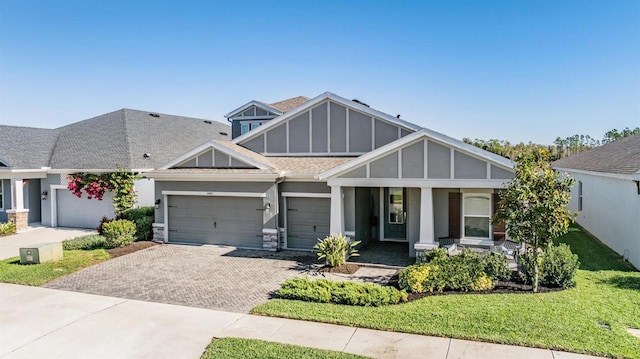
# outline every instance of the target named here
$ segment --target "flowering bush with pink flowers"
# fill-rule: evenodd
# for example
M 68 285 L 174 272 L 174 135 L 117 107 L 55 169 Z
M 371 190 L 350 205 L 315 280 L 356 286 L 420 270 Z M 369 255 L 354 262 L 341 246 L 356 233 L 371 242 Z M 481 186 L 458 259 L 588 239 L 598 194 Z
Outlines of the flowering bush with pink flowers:
M 107 191 L 114 191 L 113 203 L 116 213 L 119 214 L 132 208 L 136 200 L 136 194 L 134 190 L 134 180 L 141 178 L 135 173 L 129 172 L 120 168 L 116 168 L 115 172 L 101 173 L 103 174 L 80 173 L 72 174 L 66 177 L 69 181 L 67 188 L 76 196 L 80 198 L 85 191 L 87 198 L 101 200 Z

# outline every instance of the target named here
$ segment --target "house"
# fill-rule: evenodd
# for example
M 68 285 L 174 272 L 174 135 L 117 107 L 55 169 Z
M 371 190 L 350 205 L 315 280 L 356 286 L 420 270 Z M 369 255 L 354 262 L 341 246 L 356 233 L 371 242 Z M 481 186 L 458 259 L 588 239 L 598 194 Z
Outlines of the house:
M 67 188 L 67 174 L 85 172 L 97 173 L 112 171 L 118 166 L 136 172 L 150 171 L 197 146 L 212 140 L 230 139 L 230 126 L 212 121 L 126 109 L 117 111 L 54 129 L 33 128 L 0 125 L 0 216 L 0 222 L 11 220 L 16 222 L 19 231 L 25 230 L 29 223 L 40 223 L 46 226 L 57 226 L 87 228 L 96 228 L 102 216 L 114 217 L 110 192 L 106 193 L 104 200 L 89 200 L 84 196 L 78 199 Z M 139 205 L 154 205 L 154 181 L 143 179 L 135 182 Z
M 492 226 L 490 221 L 497 199 L 496 193 L 514 176 L 514 164 L 506 159 L 439 133 L 376 110 L 358 101 L 346 99 L 328 92 L 311 99 L 297 98 L 285 112 L 275 104 L 251 101 L 226 115 L 232 123 L 233 140 L 212 140 L 196 146 L 145 174 L 155 180 L 155 210 L 154 238 L 167 242 L 184 243 L 206 243 L 272 250 L 281 249 L 310 250 L 319 239 L 331 234 L 343 233 L 362 241 L 390 241 L 406 243 L 408 255 L 436 247 L 440 239 L 453 238 L 467 244 L 488 246 L 504 238 L 504 227 Z
M 636 268 L 640 268 L 640 135 L 635 135 L 555 161 L 552 165 L 556 170 L 567 173 L 577 181 L 572 189 L 571 196 L 570 210 L 578 213 L 577 222 L 588 231 L 633 264 Z

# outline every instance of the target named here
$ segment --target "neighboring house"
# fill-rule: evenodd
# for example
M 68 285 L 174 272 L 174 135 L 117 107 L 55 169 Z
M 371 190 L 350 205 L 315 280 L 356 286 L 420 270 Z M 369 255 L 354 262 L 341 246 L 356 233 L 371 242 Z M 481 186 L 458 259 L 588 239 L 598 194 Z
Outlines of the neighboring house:
M 47 226 L 95 228 L 103 215 L 114 217 L 111 195 L 108 191 L 102 201 L 75 197 L 67 188 L 67 174 L 82 172 L 95 173 L 113 171 L 117 166 L 136 172 L 150 171 L 197 146 L 214 139 L 229 139 L 230 127 L 217 122 L 177 116 L 123 109 L 55 129 L 47 129 L 0 125 L 0 216 L 0 222 L 11 220 L 16 222 L 19 231 L 25 230 L 28 223 L 39 222 Z M 155 201 L 153 180 L 143 179 L 135 183 L 139 205 L 153 205 Z
M 554 162 L 553 166 L 556 170 L 567 173 L 577 181 L 572 190 L 571 197 L 570 210 L 578 213 L 577 222 L 588 231 L 633 264 L 636 268 L 640 268 L 640 135 L 634 135 Z
M 436 247 L 440 238 L 455 238 L 462 243 L 488 246 L 504 238 L 504 228 L 489 223 L 497 199 L 496 192 L 514 176 L 513 163 L 509 160 L 441 134 L 330 93 L 325 93 L 313 99 L 298 98 L 295 108 L 278 108 L 280 103 L 268 105 L 254 100 L 228 114 L 233 126 L 233 141 L 215 140 L 196 146 L 146 174 L 155 180 L 156 209 L 153 237 L 167 242 L 206 243 L 273 250 L 282 249 L 310 250 L 318 240 L 330 234 L 343 233 L 362 241 L 390 241 L 407 243 L 407 255 L 415 256 L 415 252 Z

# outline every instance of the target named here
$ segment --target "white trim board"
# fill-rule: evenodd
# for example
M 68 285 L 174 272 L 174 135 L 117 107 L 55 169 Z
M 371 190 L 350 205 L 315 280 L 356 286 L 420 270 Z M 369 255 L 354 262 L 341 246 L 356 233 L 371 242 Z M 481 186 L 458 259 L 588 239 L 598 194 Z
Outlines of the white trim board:
M 165 190 L 160 193 L 164 196 L 174 195 L 187 196 L 196 196 L 219 197 L 234 197 L 257 198 L 266 198 L 266 193 L 248 192 L 231 192 L 209 191 L 177 191 Z
M 331 193 L 317 193 L 297 192 L 281 192 L 281 197 L 292 197 L 313 198 L 331 198 Z

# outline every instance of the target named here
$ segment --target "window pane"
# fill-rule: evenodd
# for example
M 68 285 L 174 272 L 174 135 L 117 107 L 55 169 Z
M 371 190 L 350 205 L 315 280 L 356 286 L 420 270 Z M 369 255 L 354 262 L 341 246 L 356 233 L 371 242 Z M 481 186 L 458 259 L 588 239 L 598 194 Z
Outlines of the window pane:
M 242 125 L 241 123 L 241 134 L 243 134 L 249 131 L 250 129 L 249 124 L 247 124 L 243 123 Z
M 403 193 L 403 188 L 389 188 L 389 223 L 400 224 L 404 223 L 404 216 Z
M 464 221 L 465 223 L 465 237 L 472 237 L 489 238 L 489 218 L 471 217 L 465 217 Z
M 464 197 L 464 209 L 465 215 L 483 215 L 490 216 L 491 212 L 491 203 L 489 195 L 481 194 L 476 195 L 470 195 Z

